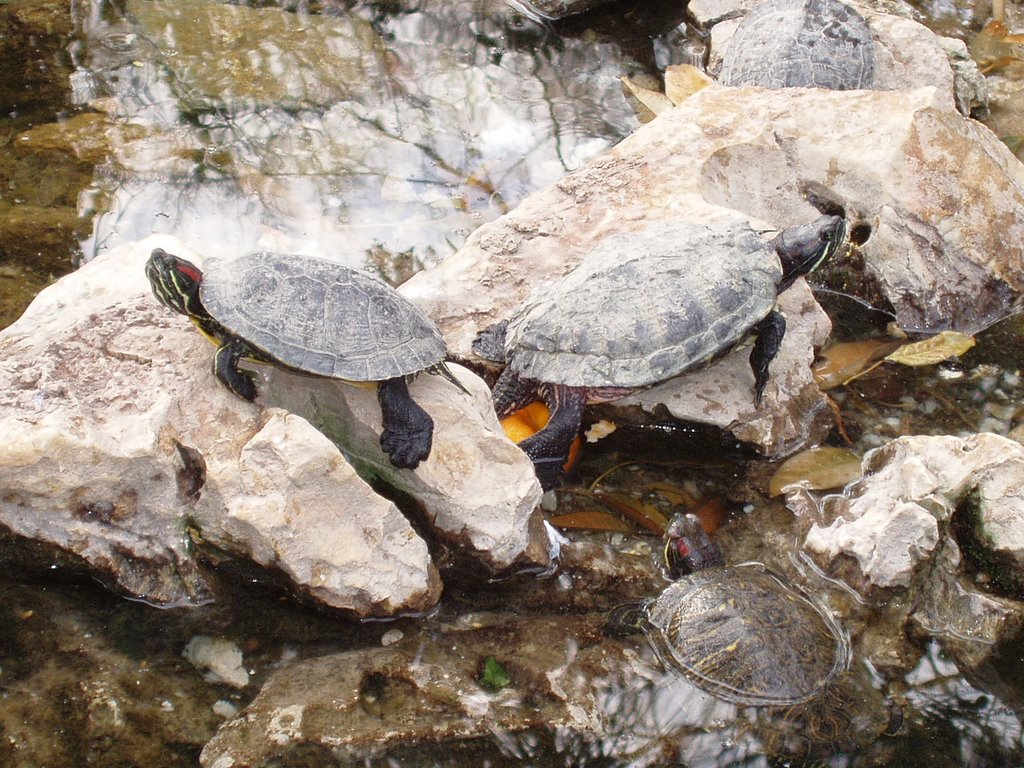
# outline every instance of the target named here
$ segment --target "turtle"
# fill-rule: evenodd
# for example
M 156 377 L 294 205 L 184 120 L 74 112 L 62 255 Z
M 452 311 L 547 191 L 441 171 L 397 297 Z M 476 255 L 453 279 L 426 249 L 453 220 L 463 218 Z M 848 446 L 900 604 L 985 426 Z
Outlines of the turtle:
M 254 374 L 238 367 L 242 359 L 268 364 L 294 372 L 344 380 L 350 383 L 375 384 L 384 424 L 379 444 L 395 467 L 414 469 L 430 455 L 434 421 L 410 396 L 406 380 L 420 370 L 442 375 L 465 392 L 465 388 L 446 365 L 447 349 L 439 330 L 419 308 L 377 277 L 319 258 L 261 251 L 233 259 L 207 258 L 203 271 L 189 261 L 158 248 L 152 251 L 144 269 L 157 299 L 167 307 L 189 318 L 217 347 L 212 372 L 230 392 L 249 402 L 257 395 Z
M 848 671 L 851 647 L 847 634 L 827 609 L 796 586 L 758 562 L 727 566 L 721 550 L 704 530 L 698 516 L 680 513 L 672 517 L 666 532 L 665 561 L 672 583 L 652 600 L 618 606 L 609 614 L 607 630 L 617 637 L 642 631 L 665 669 L 680 673 L 704 691 L 726 701 L 745 706 L 791 707 L 812 701 Z
M 772 89 L 791 87 L 815 87 L 836 90 L 869 89 L 873 87 L 875 70 L 874 45 L 868 24 L 858 11 L 839 0 L 762 0 L 749 11 L 738 26 L 724 55 L 718 81 L 729 86 L 751 85 Z
M 610 401 L 712 362 L 749 337 L 756 336 L 750 356 L 756 404 L 760 404 L 769 375 L 769 365 L 779 349 L 785 330 L 785 318 L 774 308 L 778 294 L 834 254 L 845 239 L 846 219 L 837 215 L 823 215 L 814 221 L 787 229 L 768 242 L 746 222 L 697 223 L 683 220 L 661 221 L 634 232 L 619 233 L 601 240 L 568 274 L 539 288 L 506 319 L 482 329 L 472 345 L 477 356 L 505 365 L 492 390 L 496 413 L 502 419 L 538 398 L 548 406 L 551 416 L 545 427 L 519 444 L 533 461 L 542 485 L 549 488 L 558 483 L 586 403 Z

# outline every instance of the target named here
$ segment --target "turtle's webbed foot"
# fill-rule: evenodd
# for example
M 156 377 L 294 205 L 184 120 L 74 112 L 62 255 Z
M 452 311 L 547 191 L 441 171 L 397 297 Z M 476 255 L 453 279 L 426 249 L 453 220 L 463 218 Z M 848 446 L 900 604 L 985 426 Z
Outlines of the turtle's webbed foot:
M 426 424 L 415 425 L 409 424 L 398 427 L 386 427 L 382 432 L 380 439 L 381 448 L 389 457 L 392 464 L 396 467 L 414 469 L 429 456 L 432 445 L 433 422 L 427 414 L 423 412 L 426 419 Z
M 383 428 L 380 439 L 380 447 L 389 457 L 392 464 L 396 467 L 414 469 L 430 455 L 434 425 L 430 416 L 410 396 L 404 379 L 397 378 L 381 382 L 378 386 L 378 399 L 381 404 Z

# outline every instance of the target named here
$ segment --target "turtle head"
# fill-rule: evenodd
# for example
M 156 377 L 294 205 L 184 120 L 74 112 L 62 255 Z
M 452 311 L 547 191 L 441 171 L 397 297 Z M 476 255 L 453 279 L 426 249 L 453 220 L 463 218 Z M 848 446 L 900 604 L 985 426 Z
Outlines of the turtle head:
M 158 300 L 167 307 L 188 317 L 202 317 L 206 315 L 199 297 L 199 290 L 203 276 L 202 271 L 190 262 L 158 248 L 153 250 L 146 264 L 145 270 L 153 291 Z
M 778 288 L 779 293 L 787 289 L 797 278 L 807 275 L 827 260 L 839 249 L 845 238 L 846 227 L 844 218 L 836 215 L 825 215 L 810 223 L 785 229 L 771 241 L 779 256 L 783 271 L 783 276 Z
M 490 325 L 479 331 L 472 344 L 472 349 L 475 354 L 484 359 L 492 362 L 503 363 L 507 362 L 506 350 L 505 345 L 507 328 L 510 321 L 506 319 Z
M 692 514 L 680 514 L 673 515 L 666 530 L 665 561 L 671 578 L 675 579 L 697 571 L 726 564 L 721 550 L 705 531 L 699 518 Z

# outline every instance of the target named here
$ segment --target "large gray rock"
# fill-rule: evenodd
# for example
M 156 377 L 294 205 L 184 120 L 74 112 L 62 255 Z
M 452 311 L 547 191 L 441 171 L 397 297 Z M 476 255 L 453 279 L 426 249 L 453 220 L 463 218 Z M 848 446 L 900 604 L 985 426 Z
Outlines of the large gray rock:
M 524 201 L 515 211 L 478 229 L 458 253 L 402 285 L 402 292 L 425 308 L 440 325 L 455 356 L 471 357 L 470 342 L 481 328 L 512 313 L 538 282 L 561 276 L 605 237 L 673 217 L 705 222 L 744 216 L 782 228 L 817 217 L 809 196 L 845 210 L 870 284 L 896 307 L 901 324 L 909 328 L 976 330 L 1007 311 L 1024 282 L 1024 169 L 992 133 L 956 112 L 946 94 L 929 87 L 905 92 L 746 89 L 740 100 L 735 89 L 711 85 L 658 117 L 598 159 Z M 641 395 L 638 401 L 649 412 L 663 403 L 674 417 L 728 428 L 767 452 L 782 452 L 818 435 L 829 420 L 823 397 L 817 393 L 807 364 L 828 328 L 800 281 L 784 299 L 789 318 L 787 346 L 773 364 L 764 406 L 755 410 L 742 349 L 702 371 L 683 375 Z M 846 266 L 841 256 L 832 265 Z
M 154 245 L 195 258 L 184 245 L 164 236 L 107 253 L 42 293 L 19 321 L 0 334 L 0 383 L 0 523 L 13 534 L 70 556 L 125 593 L 163 605 L 209 600 L 209 586 L 194 557 L 195 542 L 284 575 L 297 592 L 327 607 L 364 617 L 427 610 L 439 599 L 441 583 L 426 546 L 394 504 L 380 497 L 361 479 L 336 445 L 296 412 L 282 410 L 273 393 L 286 391 L 312 419 L 328 410 L 342 415 L 329 426 L 347 437 L 345 449 L 387 469 L 379 473 L 385 482 L 405 473 L 405 485 L 454 549 L 492 573 L 515 567 L 547 567 L 549 539 L 534 511 L 540 492 L 528 460 L 503 435 L 494 418 L 484 383 L 467 371 L 456 369 L 473 397 L 427 375 L 412 383 L 412 392 L 438 423 L 433 454 L 417 473 L 391 468 L 378 445 L 379 413 L 373 393 L 327 381 L 279 374 L 254 406 L 229 394 L 210 373 L 212 348 L 186 319 L 157 304 L 141 267 Z

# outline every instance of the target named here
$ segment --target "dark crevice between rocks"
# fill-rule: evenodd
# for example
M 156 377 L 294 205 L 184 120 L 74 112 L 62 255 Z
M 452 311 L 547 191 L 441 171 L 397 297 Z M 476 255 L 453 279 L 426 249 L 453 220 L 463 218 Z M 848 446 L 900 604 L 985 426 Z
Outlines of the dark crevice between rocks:
M 206 482 L 207 472 L 205 460 L 199 451 L 175 441 L 175 445 L 182 465 L 176 469 L 176 476 L 178 496 L 182 503 L 190 505 L 194 504 L 199 500 L 203 488 Z
M 950 530 L 959 548 L 969 574 L 974 575 L 976 581 L 987 586 L 996 594 L 1017 599 L 1024 597 L 1024 583 L 1021 579 L 1018 567 L 1009 558 L 994 551 L 990 542 L 984 533 L 980 517 L 980 501 L 978 491 L 974 489 L 955 509 L 950 522 Z

